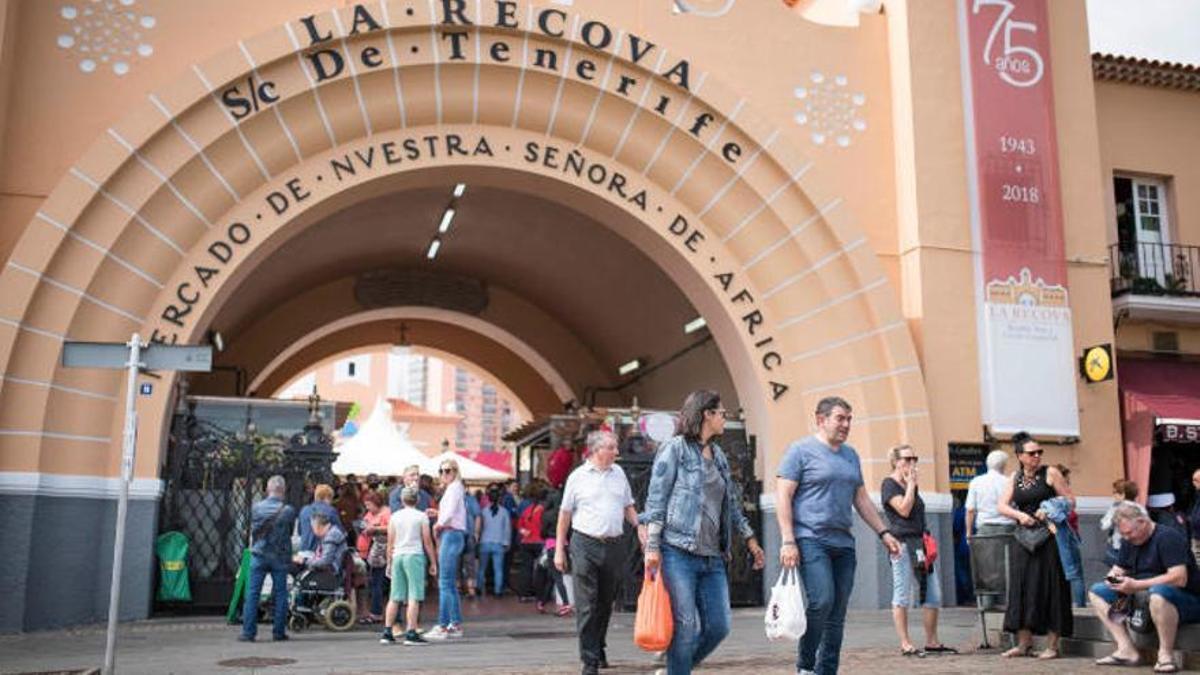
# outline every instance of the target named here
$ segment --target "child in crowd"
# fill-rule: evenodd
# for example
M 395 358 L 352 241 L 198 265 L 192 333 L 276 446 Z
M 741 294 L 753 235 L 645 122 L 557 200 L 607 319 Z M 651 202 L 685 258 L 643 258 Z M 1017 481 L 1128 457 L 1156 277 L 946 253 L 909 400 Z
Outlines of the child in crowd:
M 401 492 L 402 509 L 391 516 L 388 526 L 387 553 L 390 564 L 391 592 L 385 615 L 385 626 L 380 640 L 384 645 L 396 642 L 393 631 L 400 603 L 407 603 L 403 641 L 404 645 L 421 646 L 428 644 L 418 631 L 420 604 L 424 599 L 426 583 L 425 577 L 426 569 L 430 575 L 437 576 L 437 557 L 435 553 L 429 520 L 425 513 L 416 509 L 420 491 L 415 487 L 405 487 Z

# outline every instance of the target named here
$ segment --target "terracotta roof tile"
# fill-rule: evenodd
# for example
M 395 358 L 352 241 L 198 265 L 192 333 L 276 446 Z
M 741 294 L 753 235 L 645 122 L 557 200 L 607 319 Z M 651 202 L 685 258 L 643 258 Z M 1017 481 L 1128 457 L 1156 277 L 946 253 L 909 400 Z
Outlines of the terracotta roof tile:
M 1200 91 L 1200 66 L 1179 63 L 1100 53 L 1094 53 L 1092 57 L 1093 75 L 1096 80 L 1110 81 L 1189 91 Z

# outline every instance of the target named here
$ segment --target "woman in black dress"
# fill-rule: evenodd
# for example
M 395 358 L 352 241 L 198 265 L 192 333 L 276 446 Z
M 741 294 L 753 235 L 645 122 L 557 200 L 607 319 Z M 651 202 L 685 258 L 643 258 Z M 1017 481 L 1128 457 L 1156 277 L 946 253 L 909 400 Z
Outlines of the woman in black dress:
M 1059 655 L 1058 641 L 1061 636 L 1071 636 L 1073 629 L 1073 621 L 1070 586 L 1065 576 L 1055 543 L 1047 538 L 1031 553 L 1018 543 L 1011 547 L 1013 556 L 1007 606 L 1004 619 L 1004 631 L 1017 633 L 1018 645 L 1003 653 L 1003 657 L 1032 656 L 1032 635 L 1047 635 L 1046 648 L 1036 656 L 1040 659 L 1053 659 Z M 1021 431 L 1013 437 L 1014 449 L 1021 465 L 999 498 L 998 508 L 1000 513 L 1017 521 L 1019 527 L 1042 527 L 1046 516 L 1040 509 L 1042 501 L 1060 496 L 1066 497 L 1074 507 L 1074 496 L 1060 472 L 1053 466 L 1041 466 L 1042 449 L 1027 433 Z

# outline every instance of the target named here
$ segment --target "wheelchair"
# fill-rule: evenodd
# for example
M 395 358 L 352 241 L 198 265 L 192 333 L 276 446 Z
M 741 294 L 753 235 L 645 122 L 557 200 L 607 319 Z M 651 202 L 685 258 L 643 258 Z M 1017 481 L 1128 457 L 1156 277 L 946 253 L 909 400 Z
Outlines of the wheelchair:
M 355 625 L 356 613 L 352 590 L 348 590 L 344 579 L 329 570 L 318 570 L 304 569 L 296 574 L 290 591 L 288 613 L 288 628 L 293 631 L 301 631 L 316 623 L 324 625 L 326 629 L 339 632 L 347 631 Z M 349 578 L 349 573 L 343 572 L 343 577 Z

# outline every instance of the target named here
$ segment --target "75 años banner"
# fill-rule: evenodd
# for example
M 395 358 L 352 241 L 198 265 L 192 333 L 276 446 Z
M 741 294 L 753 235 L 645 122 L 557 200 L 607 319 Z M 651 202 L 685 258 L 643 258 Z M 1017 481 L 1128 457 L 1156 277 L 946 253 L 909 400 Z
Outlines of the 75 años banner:
M 983 420 L 996 434 L 1024 430 L 1044 435 L 1075 436 L 1079 433 L 1071 314 L 1067 285 L 1049 41 L 1048 0 L 958 0 L 971 200 L 971 224 L 976 253 L 977 297 Z

